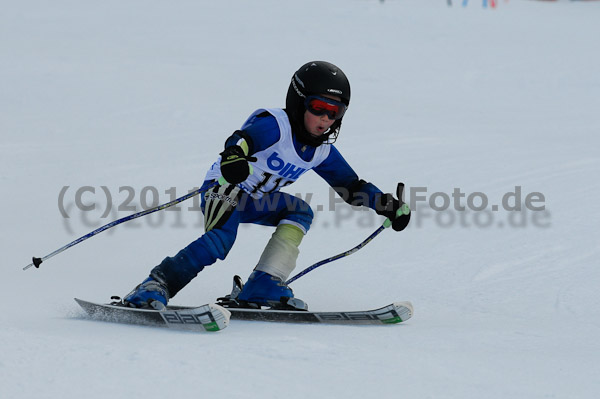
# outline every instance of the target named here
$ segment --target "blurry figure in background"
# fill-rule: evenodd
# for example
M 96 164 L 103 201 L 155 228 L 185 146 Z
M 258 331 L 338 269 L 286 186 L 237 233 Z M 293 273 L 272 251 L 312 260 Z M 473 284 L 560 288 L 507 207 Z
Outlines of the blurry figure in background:
M 402 199 L 383 193 L 374 185 L 360 179 L 333 144 L 337 139 L 345 113 L 350 103 L 350 84 L 343 71 L 331 63 L 319 61 L 304 64 L 293 76 L 288 89 L 285 109 L 258 109 L 225 141 L 224 150 L 205 176 L 203 188 L 219 182 L 206 192 L 200 203 L 205 217 L 205 234 L 171 257 L 167 257 L 150 271 L 150 276 L 123 299 L 125 305 L 135 307 L 161 309 L 205 267 L 225 258 L 235 242 L 239 223 L 250 223 L 276 227 L 246 284 L 239 284 L 239 289 L 230 298 L 232 306 L 308 309 L 304 302 L 296 298 L 285 282 L 295 267 L 301 241 L 311 226 L 313 213 L 308 203 L 297 197 L 281 192 L 281 188 L 290 184 L 312 169 L 332 187 L 350 204 L 366 206 L 391 220 L 393 229 L 399 231 L 407 227 L 411 214 L 396 216 L 403 203 Z
M 491 8 L 496 8 L 496 0 L 490 0 L 490 4 Z M 482 6 L 483 8 L 487 8 L 488 4 L 488 0 L 482 0 Z M 465 7 L 468 5 L 468 0 L 463 0 L 462 2 L 462 6 Z M 450 0 L 448 0 L 448 5 L 450 6 L 452 5 L 452 1 Z M 505 2 L 508 2 L 508 0 L 505 0 Z

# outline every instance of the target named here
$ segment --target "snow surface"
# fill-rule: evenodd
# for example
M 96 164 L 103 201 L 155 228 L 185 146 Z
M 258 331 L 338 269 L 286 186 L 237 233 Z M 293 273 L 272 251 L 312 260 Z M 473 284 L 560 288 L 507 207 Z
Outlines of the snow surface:
M 207 397 L 292 398 L 597 398 L 600 394 L 599 213 L 595 210 L 599 196 L 600 68 L 600 2 L 499 2 L 495 11 L 473 1 L 465 8 L 442 1 L 189 1 L 3 1 L 0 16 L 0 155 L 2 272 L 0 326 L 0 398 L 194 398 Z M 107 202 L 102 187 L 122 206 L 130 185 L 138 212 L 143 187 L 155 186 L 161 203 L 168 201 L 170 187 L 178 196 L 199 185 L 226 138 L 256 107 L 282 107 L 291 75 L 304 61 L 326 59 L 340 66 L 351 79 L 353 99 L 337 145 L 360 176 L 391 192 L 399 180 L 432 193 L 486 193 L 490 207 L 515 188 L 544 194 L 545 211 L 511 212 L 435 212 L 421 201 L 409 229 L 401 233 L 385 231 L 360 252 L 311 272 L 292 286 L 313 310 L 346 310 L 377 307 L 396 300 L 411 300 L 415 307 L 414 319 L 396 326 L 351 327 L 234 322 L 223 332 L 202 334 L 96 322 L 86 319 L 72 297 L 105 302 L 113 294 L 124 295 L 147 275 L 149 269 L 202 234 L 197 211 L 164 212 L 111 229 L 45 262 L 40 269 L 22 270 L 32 255 L 42 256 L 108 222 L 133 212 L 112 210 L 102 219 Z M 357 245 L 379 225 L 381 218 L 341 206 L 328 213 L 329 187 L 311 173 L 286 191 L 315 194 L 311 203 L 324 206 L 302 246 L 298 270 Z M 208 268 L 172 301 L 176 304 L 201 304 L 229 291 L 232 274 L 248 276 L 272 230 L 251 225 L 243 228 L 228 259 Z M 83 193 L 83 204 L 98 203 L 95 211 L 79 212 L 74 202 L 77 188 L 95 186 L 96 193 Z M 58 194 L 68 185 L 62 203 L 71 218 L 61 217 Z

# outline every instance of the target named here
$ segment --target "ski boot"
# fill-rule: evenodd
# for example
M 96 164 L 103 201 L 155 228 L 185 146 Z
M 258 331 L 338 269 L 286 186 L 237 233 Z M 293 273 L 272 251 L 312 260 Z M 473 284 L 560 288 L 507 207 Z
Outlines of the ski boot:
M 165 310 L 169 297 L 168 290 L 164 284 L 152 277 L 149 277 L 141 283 L 123 299 L 123 306 L 159 310 Z
M 237 294 L 233 299 L 242 307 L 261 308 L 261 306 L 267 306 L 273 309 L 304 310 L 308 310 L 307 304 L 300 299 L 294 297 L 293 291 L 280 279 L 262 271 L 253 271 L 246 284 L 238 287 Z M 236 294 L 236 280 L 234 277 L 234 289 L 232 296 Z M 239 276 L 237 281 L 241 282 Z

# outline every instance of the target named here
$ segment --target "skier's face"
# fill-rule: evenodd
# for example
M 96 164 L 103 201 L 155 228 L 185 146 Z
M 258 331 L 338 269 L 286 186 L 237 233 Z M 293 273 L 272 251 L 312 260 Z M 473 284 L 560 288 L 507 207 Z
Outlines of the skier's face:
M 311 135 L 316 136 L 320 136 L 328 130 L 336 120 L 330 119 L 326 114 L 319 116 L 314 115 L 308 111 L 305 111 L 304 116 L 304 124 L 306 129 Z M 327 94 L 322 95 L 322 97 L 326 97 L 338 101 L 342 101 L 339 97 Z

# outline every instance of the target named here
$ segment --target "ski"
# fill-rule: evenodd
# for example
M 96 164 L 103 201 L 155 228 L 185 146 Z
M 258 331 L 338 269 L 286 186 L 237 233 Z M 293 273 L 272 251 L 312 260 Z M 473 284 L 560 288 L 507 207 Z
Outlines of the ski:
M 359 311 L 324 311 L 320 312 L 297 310 L 265 309 L 259 309 L 232 307 L 224 307 L 217 304 L 209 304 L 197 307 L 187 306 L 167 306 L 165 310 L 155 310 L 131 308 L 112 304 L 102 304 L 94 303 L 75 298 L 76 302 L 81 306 L 92 319 L 111 322 L 165 327 L 178 329 L 193 330 L 219 331 L 227 327 L 230 319 L 235 320 L 298 323 L 313 323 L 347 325 L 380 325 L 401 323 L 411 318 L 414 312 L 411 302 L 396 302 L 377 309 Z
M 119 323 L 164 327 L 183 330 L 212 331 L 220 331 L 227 327 L 231 315 L 230 311 L 216 304 L 208 304 L 196 307 L 168 307 L 164 310 L 155 310 L 131 308 L 114 304 L 98 304 L 75 298 L 75 300 L 92 319 L 97 320 Z
M 305 302 L 297 298 L 280 297 L 280 301 L 273 301 L 270 308 L 262 308 L 257 305 L 238 300 L 238 296 L 243 289 L 243 282 L 240 276 L 236 275 L 233 278 L 233 284 L 231 293 L 217 299 L 217 303 L 231 312 L 231 319 L 240 320 L 297 323 L 316 323 L 354 325 L 377 324 L 395 324 L 403 322 L 411 318 L 414 312 L 413 306 L 409 301 L 395 302 L 386 306 L 376 309 L 361 311 L 326 311 L 320 312 L 308 311 L 308 307 Z
M 395 302 L 386 306 L 377 309 L 362 311 L 333 311 L 317 312 L 297 310 L 251 309 L 247 308 L 225 308 L 231 312 L 231 319 L 236 320 L 266 321 L 271 322 L 304 323 L 317 323 L 351 325 L 371 325 L 394 324 L 403 322 L 411 318 L 414 312 L 412 304 L 407 301 L 403 302 Z

